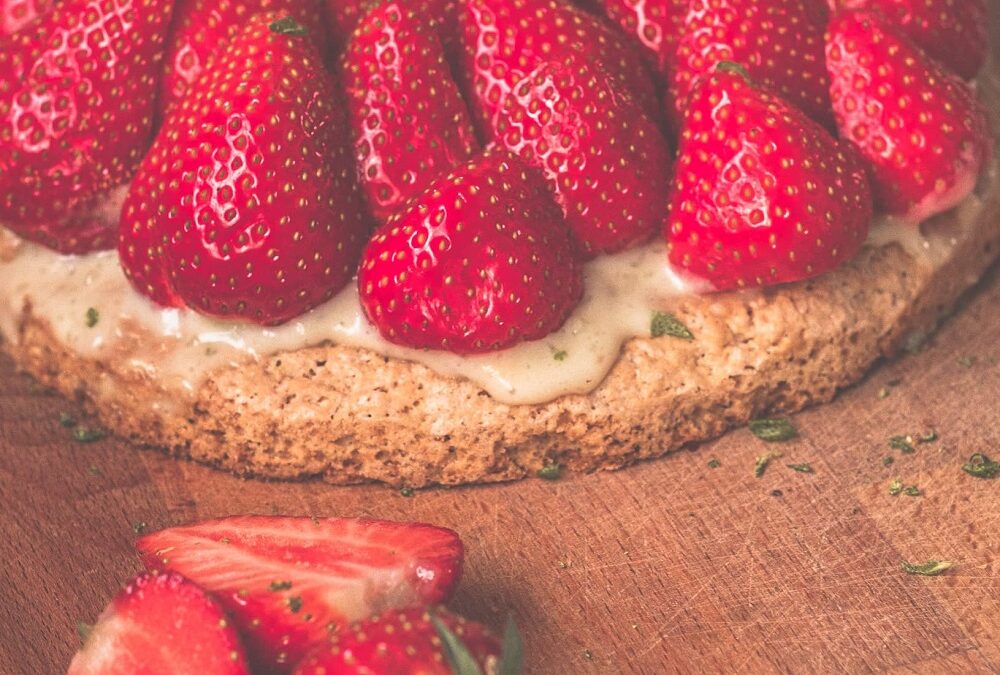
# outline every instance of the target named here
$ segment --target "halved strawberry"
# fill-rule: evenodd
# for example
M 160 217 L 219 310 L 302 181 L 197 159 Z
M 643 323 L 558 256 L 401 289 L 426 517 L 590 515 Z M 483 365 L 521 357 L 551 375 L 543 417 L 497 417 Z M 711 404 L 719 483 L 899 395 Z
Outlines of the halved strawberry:
M 460 17 L 465 54 L 462 69 L 466 89 L 474 98 L 472 108 L 483 133 L 488 135 L 493 117 L 516 82 L 546 62 L 563 63 L 572 58 L 600 67 L 621 83 L 621 90 L 629 92 L 649 116 L 660 115 L 658 99 L 650 76 L 639 54 L 625 36 L 599 19 L 578 8 L 557 0 L 468 0 Z
M 862 163 L 850 147 L 838 141 L 796 107 L 764 89 L 754 86 L 739 66 L 723 63 L 692 92 L 682 133 L 667 232 L 672 263 L 711 282 L 717 290 L 785 283 L 816 276 L 853 257 L 866 239 L 872 215 L 871 193 Z
M 888 23 L 903 33 L 927 53 L 966 80 L 973 78 L 985 64 L 988 54 L 988 22 L 986 0 L 829 0 L 837 9 L 866 9 L 880 11 L 886 18 Z
M 128 182 L 148 146 L 161 59 L 172 6 L 171 0 L 123 0 L 111 3 L 94 3 L 89 0 L 64 0 L 24 29 L 0 39 L 0 221 L 22 236 L 73 252 L 109 245 L 114 238 L 87 216 L 110 190 Z M 54 231 L 73 240 L 71 244 L 51 240 Z
M 13 34 L 30 24 L 49 10 L 52 4 L 52 0 L 0 0 L 0 37 Z
M 820 0 L 692 0 L 683 22 L 683 33 L 677 44 L 675 67 L 670 80 L 670 93 L 674 102 L 677 120 L 683 116 L 687 96 L 698 76 L 711 72 L 717 63 L 724 61 L 741 64 L 754 79 L 803 109 L 814 119 L 833 128 L 829 97 L 829 79 L 824 66 L 823 39 L 824 25 L 816 22 L 817 13 L 806 6 Z
M 275 12 L 292 17 L 303 26 L 319 49 L 325 41 L 325 27 L 320 0 L 179 0 L 177 7 L 163 75 L 160 110 L 165 111 L 183 97 L 184 93 L 193 85 L 201 73 L 210 63 L 214 55 L 221 52 L 227 44 L 255 13 Z
M 501 657 L 501 643 L 486 627 L 441 608 L 415 608 L 401 611 L 392 610 L 353 625 L 349 630 L 333 636 L 329 642 L 313 650 L 293 671 L 294 675 L 326 675 L 354 673 L 368 675 L 464 675 L 477 672 L 470 665 L 478 665 L 478 674 L 519 672 L 497 668 Z M 456 643 L 461 656 L 452 653 Z
M 200 588 L 178 574 L 154 574 L 144 573 L 130 581 L 105 609 L 94 626 L 89 628 L 84 644 L 69 666 L 68 675 L 163 675 L 167 673 L 186 673 L 202 675 L 247 675 L 249 670 L 240 639 L 221 606 Z
M 435 179 L 478 152 L 479 147 L 466 106 L 451 75 L 439 37 L 423 15 L 399 1 L 387 1 L 369 12 L 355 31 L 343 59 L 343 68 L 359 173 L 374 215 L 381 223 Z
M 215 594 L 245 636 L 254 666 L 286 673 L 308 650 L 348 624 L 387 609 L 439 603 L 449 598 L 461 576 L 463 553 L 462 543 L 453 531 L 428 525 L 361 519 L 323 519 L 253 516 L 228 518 L 164 530 L 143 537 L 136 543 L 148 568 L 178 571 Z
M 567 221 L 587 256 L 618 251 L 648 238 L 663 225 L 670 181 L 671 155 L 665 138 L 618 82 L 605 74 L 599 67 L 589 66 L 581 56 L 570 53 L 563 64 L 544 63 L 520 80 L 492 120 L 497 142 L 543 172 Z
M 879 14 L 868 12 L 846 12 L 832 19 L 827 38 L 827 64 L 831 79 L 831 95 L 841 136 L 858 148 L 870 166 L 877 205 L 887 212 L 916 223 L 954 206 L 971 192 L 991 156 L 993 144 L 985 110 L 970 87 L 890 27 Z
M 406 209 L 377 230 L 365 250 L 358 274 L 359 293 L 366 314 L 386 339 L 410 347 L 448 350 L 455 353 L 475 353 L 502 349 L 522 341 L 541 338 L 561 326 L 582 293 L 581 271 L 567 227 L 540 176 L 504 151 L 494 151 L 478 157 L 434 183 Z
M 323 68 L 319 55 L 299 24 L 278 14 L 264 13 L 250 19 L 171 112 L 133 182 L 123 212 L 119 251 L 124 270 L 136 289 L 163 304 L 184 304 L 207 314 L 244 318 L 267 325 L 285 322 L 331 297 L 351 279 L 368 227 L 347 144 L 347 132 L 333 82 Z

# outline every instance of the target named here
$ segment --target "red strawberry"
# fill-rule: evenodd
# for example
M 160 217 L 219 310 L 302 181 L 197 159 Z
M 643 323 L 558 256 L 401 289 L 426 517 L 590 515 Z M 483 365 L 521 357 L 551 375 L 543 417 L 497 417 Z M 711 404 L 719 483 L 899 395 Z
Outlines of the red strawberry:
M 145 536 L 136 543 L 148 568 L 178 571 L 215 594 L 246 638 L 255 666 L 286 673 L 309 649 L 348 624 L 384 610 L 443 602 L 449 598 L 461 576 L 463 546 L 453 531 L 428 525 L 360 519 L 320 519 L 252 516 L 230 518 L 169 529 Z
M 972 79 L 985 64 L 988 54 L 988 39 L 987 30 L 988 22 L 986 0 L 830 0 L 834 8 L 849 9 L 868 9 L 881 11 L 892 26 L 903 33 L 926 52 L 965 79 Z
M 475 154 L 480 149 L 465 104 L 451 76 L 440 41 L 432 25 L 424 23 L 422 15 L 398 1 L 388 1 L 371 11 L 355 31 L 343 60 L 349 112 L 356 142 L 356 157 L 363 187 L 376 218 L 382 222 L 436 178 Z
M 48 11 L 52 5 L 52 0 L 0 0 L 0 38 L 17 32 Z
M 127 182 L 136 169 L 149 140 L 158 73 L 172 4 L 169 0 L 122 0 L 112 3 L 94 3 L 89 0 L 64 0 L 26 29 L 0 39 L 0 220 L 22 236 L 75 252 L 113 242 L 106 231 L 87 216 L 110 190 Z M 72 244 L 49 240 L 52 232 L 72 239 Z
M 607 76 L 600 68 L 588 66 L 580 56 L 570 55 L 565 64 L 544 63 L 517 83 L 493 121 L 498 142 L 544 173 L 569 225 L 588 256 L 620 250 L 648 238 L 663 225 L 670 180 L 670 149 L 659 131 L 628 94 L 621 91 L 620 84 Z
M 167 673 L 197 673 L 201 675 L 246 675 L 249 671 L 239 638 L 219 604 L 197 586 L 178 574 L 157 575 L 145 573 L 135 578 L 115 597 L 86 636 L 85 643 L 69 665 L 68 675 L 161 675 Z
M 319 55 L 298 24 L 273 13 L 253 16 L 171 113 L 135 179 L 123 209 L 120 255 L 125 271 L 137 289 L 163 304 L 186 304 L 207 314 L 242 317 L 264 324 L 278 324 L 299 315 L 332 296 L 350 280 L 368 227 L 362 218 L 363 209 L 346 143 L 346 129 L 340 120 L 334 85 L 322 67 Z
M 991 156 L 992 142 L 985 110 L 965 83 L 887 26 L 877 14 L 862 12 L 841 14 L 831 22 L 828 35 L 827 64 L 832 79 L 831 94 L 841 136 L 855 145 L 870 165 L 877 204 L 887 212 L 917 222 L 952 207 L 970 193 Z
M 500 642 L 486 627 L 440 608 L 414 608 L 402 611 L 392 610 L 352 626 L 350 631 L 335 635 L 329 642 L 313 650 L 293 671 L 294 675 L 327 675 L 352 673 L 370 675 L 463 675 L 470 672 L 462 667 L 466 663 L 449 653 L 449 646 L 443 642 L 434 621 L 440 622 L 477 665 L 480 673 L 512 672 L 496 668 L 501 655 Z
M 365 250 L 358 275 L 359 294 L 367 316 L 387 340 L 412 347 L 448 350 L 455 353 L 474 353 L 498 350 L 525 340 L 539 339 L 560 327 L 582 293 L 581 272 L 567 228 L 541 177 L 504 152 L 491 152 L 476 158 L 435 183 L 405 210 L 378 229 Z
M 688 0 L 600 0 L 604 11 L 611 20 L 619 25 L 628 35 L 633 36 L 643 48 L 647 61 L 658 75 L 665 79 L 673 68 L 677 44 L 683 29 L 683 20 L 687 15 Z
M 406 0 L 404 4 L 406 9 L 416 12 L 421 18 L 419 22 L 423 25 L 433 22 L 448 53 L 452 54 L 451 48 L 457 40 L 458 30 L 458 0 Z M 328 24 L 333 41 L 337 46 L 346 44 L 362 18 L 371 10 L 380 5 L 380 0 L 326 0 Z
M 852 257 L 865 242 L 872 215 L 871 194 L 863 166 L 850 147 L 835 140 L 827 131 L 785 100 L 751 84 L 743 70 L 732 64 L 723 64 L 693 91 L 682 134 L 667 234 L 672 263 L 710 281 L 717 290 L 791 282 L 820 275 Z
M 467 89 L 475 95 L 473 110 L 483 130 L 489 130 L 491 120 L 516 82 L 542 64 L 548 62 L 563 63 L 572 58 L 578 58 L 599 66 L 622 83 L 623 91 L 628 91 L 649 115 L 658 115 L 659 107 L 651 79 L 640 57 L 626 37 L 597 18 L 559 0 L 468 0 L 461 16 L 465 54 L 462 71 Z
M 164 111 L 177 102 L 194 83 L 202 72 L 210 63 L 214 54 L 219 53 L 253 14 L 269 11 L 291 16 L 305 28 L 319 47 L 325 39 L 325 27 L 320 0 L 179 0 L 163 76 L 160 109 Z
M 816 9 L 807 9 L 807 3 L 815 3 L 820 0 L 691 0 L 684 22 L 684 32 L 678 43 L 675 69 L 671 77 L 670 88 L 678 119 L 683 115 L 686 98 L 698 76 L 710 72 L 719 61 L 736 62 L 746 68 L 752 77 L 804 110 L 817 121 L 833 127 L 828 91 L 829 81 L 824 65 L 823 48 L 823 25 L 816 22 Z

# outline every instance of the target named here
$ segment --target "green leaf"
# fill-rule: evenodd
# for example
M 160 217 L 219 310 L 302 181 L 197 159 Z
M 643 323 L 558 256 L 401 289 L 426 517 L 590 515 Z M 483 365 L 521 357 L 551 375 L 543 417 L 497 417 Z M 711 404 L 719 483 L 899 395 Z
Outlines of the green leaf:
M 993 479 L 1000 476 L 1000 463 L 993 461 L 989 457 L 982 453 L 975 453 L 970 458 L 969 462 L 962 466 L 962 470 L 975 477 L 983 479 Z
M 809 463 L 805 463 L 803 464 L 788 464 L 787 467 L 797 472 L 811 474 L 815 472 Z
M 269 26 L 270 31 L 277 34 L 296 36 L 302 36 L 307 35 L 307 30 L 300 24 L 291 17 L 285 17 L 272 22 Z
M 690 341 L 694 339 L 694 336 L 689 329 L 672 314 L 663 312 L 654 312 L 651 321 L 651 327 L 650 331 L 653 338 L 668 336 Z
M 910 575 L 932 576 L 936 576 L 953 567 L 955 564 L 949 561 L 943 561 L 931 560 L 924 563 L 915 564 L 904 561 L 901 564 L 903 571 Z
M 501 658 L 496 675 L 520 675 L 523 670 L 523 647 L 522 640 L 513 616 L 509 616 L 505 629 L 502 646 Z
M 86 310 L 85 323 L 88 328 L 92 328 L 96 326 L 99 321 L 100 316 L 98 310 L 92 307 L 91 307 Z
M 438 617 L 431 615 L 431 621 L 443 644 L 445 655 L 451 667 L 453 675 L 482 675 L 482 671 L 478 663 L 468 649 Z
M 786 419 L 765 419 L 751 420 L 748 425 L 751 432 L 758 438 L 767 442 L 780 442 L 789 440 L 797 437 L 798 433 L 794 426 Z
M 755 461 L 754 474 L 756 478 L 762 477 L 771 461 L 782 456 L 780 452 L 771 452 L 764 455 L 757 457 Z
M 551 481 L 558 480 L 561 476 L 562 470 L 560 464 L 556 463 L 547 464 L 537 471 L 538 478 Z

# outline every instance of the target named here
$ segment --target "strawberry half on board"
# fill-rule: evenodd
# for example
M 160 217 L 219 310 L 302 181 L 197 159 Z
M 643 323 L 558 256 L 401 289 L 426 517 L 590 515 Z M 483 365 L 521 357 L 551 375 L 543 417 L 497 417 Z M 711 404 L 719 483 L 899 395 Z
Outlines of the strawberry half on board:
M 81 252 L 114 244 L 114 226 L 89 217 L 113 189 L 129 182 L 149 143 L 159 72 L 173 3 L 169 0 L 125 0 L 97 3 L 86 0 L 65 0 L 18 32 L 0 39 L 0 221 L 22 236 L 66 252 Z
M 875 10 L 881 12 L 889 24 L 906 36 L 929 55 L 967 80 L 971 79 L 984 67 L 988 54 L 988 17 L 986 0 L 829 0 L 835 9 L 860 10 Z
M 286 322 L 331 297 L 351 279 L 368 229 L 336 90 L 303 26 L 287 17 L 267 12 L 249 20 L 170 114 L 132 184 L 123 209 L 119 248 L 121 264 L 135 288 L 163 305 L 185 305 L 207 314 L 247 319 L 266 326 Z
M 383 222 L 432 181 L 468 159 L 480 149 L 466 105 L 451 75 L 440 38 L 425 17 L 402 2 L 388 1 L 378 6 L 366 15 L 353 34 L 342 63 L 359 173 L 371 208 L 377 220 Z
M 243 634 L 254 665 L 270 672 L 288 672 L 307 650 L 353 622 L 387 610 L 445 602 L 456 587 L 462 573 L 463 545 L 454 531 L 428 525 L 361 519 L 326 519 L 250 516 L 235 517 L 168 529 L 145 536 L 136 543 L 148 569 L 177 571 L 216 595 Z
M 660 131 L 618 81 L 574 53 L 562 64 L 545 62 L 518 82 L 506 99 L 493 121 L 497 142 L 543 173 L 570 227 L 587 257 L 619 251 L 645 240 L 662 227 L 670 181 L 671 157 L 669 147 Z
M 160 109 L 164 111 L 177 102 L 194 83 L 202 71 L 254 14 L 271 11 L 290 16 L 303 26 L 318 48 L 322 47 L 325 37 L 325 27 L 320 0 L 179 0 L 175 14 L 174 25 L 169 44 L 162 82 Z
M 992 155 L 992 141 L 986 112 L 969 86 L 887 25 L 879 14 L 867 12 L 845 13 L 832 19 L 827 36 L 827 64 L 831 79 L 831 95 L 841 136 L 857 148 L 870 166 L 877 206 L 888 213 L 916 223 L 955 206 L 971 192 Z
M 547 335 L 561 326 L 582 295 L 582 277 L 576 249 L 565 223 L 541 176 L 509 154 L 499 150 L 481 155 L 430 186 L 403 211 L 376 231 L 363 255 L 358 275 L 359 298 L 369 319 L 388 341 L 415 348 L 441 349 L 460 354 L 493 351 Z
M 855 255 L 866 239 L 872 215 L 872 197 L 862 162 L 850 146 L 838 141 L 796 107 L 750 81 L 744 70 L 735 64 L 722 63 L 696 86 L 684 121 L 666 234 L 671 263 L 712 283 L 716 290 L 763 286 L 811 278 L 832 269 Z
M 70 664 L 67 675 L 164 675 L 168 674 L 225 675 L 246 675 L 250 672 L 239 637 L 222 607 L 203 590 L 178 574 L 154 574 L 144 573 L 130 581 L 105 609 L 93 627 L 80 625 L 85 642 Z
M 350 630 L 335 635 L 329 642 L 312 651 L 293 671 L 293 675 L 328 675 L 353 673 L 368 675 L 482 675 L 486 673 L 516 674 L 521 672 L 520 639 L 508 628 L 501 653 L 501 643 L 486 627 L 440 608 L 415 608 L 401 611 L 393 610 L 351 626 Z

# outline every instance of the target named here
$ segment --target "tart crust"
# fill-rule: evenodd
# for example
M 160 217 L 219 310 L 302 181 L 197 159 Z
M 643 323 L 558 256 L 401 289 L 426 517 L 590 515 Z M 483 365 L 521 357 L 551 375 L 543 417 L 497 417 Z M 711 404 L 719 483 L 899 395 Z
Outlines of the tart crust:
M 384 357 L 367 350 L 330 344 L 274 354 L 259 361 L 211 372 L 191 398 L 168 410 L 152 405 L 164 395 L 159 383 L 106 359 L 89 358 L 71 350 L 27 300 L 17 311 L 16 332 L 2 344 L 23 370 L 79 401 L 121 438 L 241 474 L 286 479 L 317 477 L 336 485 L 375 480 L 405 486 L 503 481 L 528 476 L 552 461 L 574 471 L 614 469 L 719 435 L 759 415 L 791 412 L 832 399 L 838 390 L 857 381 L 880 358 L 892 356 L 932 331 L 1000 253 L 1000 174 L 994 169 L 979 190 L 982 200 L 973 223 L 961 224 L 956 211 L 926 224 L 949 239 L 946 252 L 935 261 L 896 242 L 866 247 L 853 261 L 815 280 L 768 289 L 713 295 L 679 296 L 668 307 L 697 337 L 689 342 L 668 337 L 630 339 L 607 378 L 592 393 L 567 395 L 544 404 L 510 405 L 498 401 L 469 381 L 440 375 L 420 364 Z M 993 98 L 996 85 L 980 87 Z

